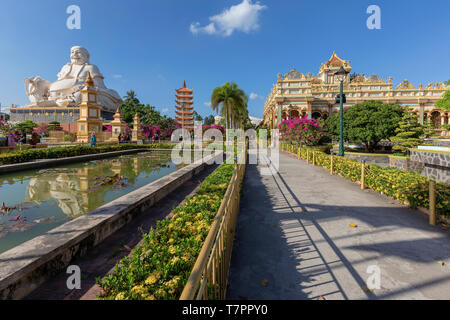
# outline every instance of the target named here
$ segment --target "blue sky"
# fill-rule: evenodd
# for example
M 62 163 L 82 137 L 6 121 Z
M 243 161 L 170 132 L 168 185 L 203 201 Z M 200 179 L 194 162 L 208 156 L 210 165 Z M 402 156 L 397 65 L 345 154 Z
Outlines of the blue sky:
M 243 0 L 92 0 L 88 1 L 42 0 L 0 0 L 0 101 L 3 106 L 28 104 L 23 82 L 26 77 L 38 75 L 53 83 L 61 67 L 69 61 L 69 49 L 75 45 L 85 46 L 91 53 L 91 63 L 98 65 L 103 74 L 107 86 L 118 91 L 122 97 L 130 88 L 135 91 L 142 102 L 153 105 L 171 117 L 174 113 L 174 89 L 182 86 L 183 80 L 194 90 L 195 109 L 203 116 L 213 113 L 207 103 L 214 88 L 228 81 L 234 81 L 252 97 L 249 102 L 250 115 L 261 117 L 265 98 L 269 93 L 278 73 L 286 73 L 294 67 L 300 72 L 317 74 L 320 64 L 327 61 L 334 49 L 341 58 L 351 61 L 354 73 L 377 74 L 385 80 L 391 75 L 396 85 L 406 78 L 415 84 L 450 80 L 450 0 L 415 1 L 411 0 L 344 0 L 340 1 L 316 0 L 261 0 L 257 1 Z M 81 30 L 70 30 L 66 27 L 67 7 L 74 4 L 81 8 Z M 381 9 L 381 30 L 369 30 L 366 26 L 368 5 L 377 4 Z

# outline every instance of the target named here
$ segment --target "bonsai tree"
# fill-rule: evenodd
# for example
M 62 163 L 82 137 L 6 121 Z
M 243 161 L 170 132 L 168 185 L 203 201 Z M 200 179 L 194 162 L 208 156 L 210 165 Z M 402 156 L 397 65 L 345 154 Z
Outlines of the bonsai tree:
M 387 104 L 377 101 L 367 101 L 353 106 L 344 111 L 344 141 L 363 144 L 366 152 L 373 152 L 378 143 L 382 140 L 388 139 L 396 134 L 395 130 L 398 126 L 402 118 L 404 112 L 403 108 L 397 105 Z M 326 129 L 332 136 L 334 140 L 339 140 L 339 114 L 334 114 L 326 120 Z
M 399 127 L 394 131 L 398 134 L 390 139 L 390 141 L 400 143 L 394 146 L 393 150 L 402 152 L 407 153 L 409 148 L 415 147 L 424 141 L 420 138 L 423 134 L 424 130 L 422 126 L 418 121 L 418 117 L 416 113 L 412 109 L 408 109 L 404 114 L 401 121 L 400 120 Z
M 427 118 L 425 122 L 424 121 L 423 130 L 423 138 L 429 138 L 435 135 L 437 135 L 436 134 L 435 130 L 434 125 L 430 118 Z
M 27 120 L 24 121 L 16 124 L 14 127 L 15 130 L 22 131 L 26 133 L 27 134 L 31 134 L 34 128 L 36 128 L 38 125 L 32 121 L 27 119 Z
M 51 131 L 61 131 L 62 129 L 62 127 L 61 127 L 59 122 L 57 121 L 51 121 L 53 122 L 49 122 L 48 126 L 48 130 Z

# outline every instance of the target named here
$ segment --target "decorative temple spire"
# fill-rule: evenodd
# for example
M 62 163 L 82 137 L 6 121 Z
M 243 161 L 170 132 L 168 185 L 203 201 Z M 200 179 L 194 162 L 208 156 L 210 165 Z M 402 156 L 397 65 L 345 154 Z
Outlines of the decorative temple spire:
M 92 87 L 94 87 L 94 83 L 90 73 L 89 70 L 85 81 L 85 86 Z

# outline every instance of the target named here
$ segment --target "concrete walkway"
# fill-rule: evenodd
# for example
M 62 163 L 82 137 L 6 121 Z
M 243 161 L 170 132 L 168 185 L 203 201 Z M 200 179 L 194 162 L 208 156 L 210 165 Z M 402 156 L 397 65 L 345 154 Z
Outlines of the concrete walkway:
M 338 176 L 331 176 L 326 169 L 314 166 L 283 152 L 280 156 L 280 170 L 272 176 L 261 176 L 261 169 L 264 165 L 251 165 L 247 167 L 230 270 L 228 298 L 233 299 L 330 299 L 450 299 L 450 233 L 438 227 L 428 226 L 426 215 L 398 204 L 388 198 L 368 190 L 362 191 L 358 185 Z M 368 290 L 366 282 L 373 272 L 369 266 L 378 266 L 381 272 L 380 289 Z

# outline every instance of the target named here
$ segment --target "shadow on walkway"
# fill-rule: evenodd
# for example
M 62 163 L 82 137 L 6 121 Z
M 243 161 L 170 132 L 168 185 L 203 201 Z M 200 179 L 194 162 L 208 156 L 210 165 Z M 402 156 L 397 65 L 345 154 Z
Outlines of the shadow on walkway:
M 228 292 L 228 299 L 316 299 L 320 297 L 333 299 L 425 298 L 425 293 L 433 297 L 450 299 L 450 268 L 444 268 L 436 263 L 450 258 L 450 234 L 426 224 L 426 217 L 417 211 L 408 209 L 399 205 L 389 204 L 385 198 L 368 192 L 361 191 L 358 186 L 339 177 L 330 175 L 323 169 L 309 165 L 301 161 L 280 155 L 280 171 L 271 176 L 260 176 L 261 165 L 248 165 L 246 173 L 231 263 Z M 371 275 L 365 272 L 369 264 L 381 267 L 382 276 L 381 289 L 373 291 L 368 290 L 366 280 Z M 350 228 L 349 223 L 356 223 L 358 228 Z

